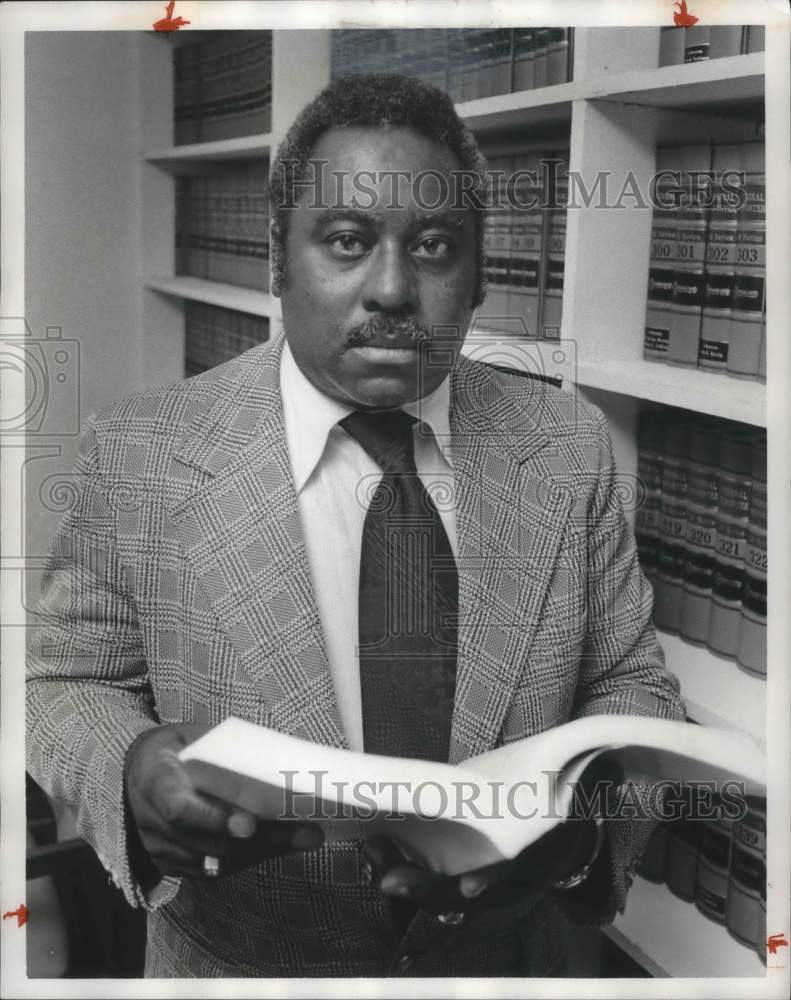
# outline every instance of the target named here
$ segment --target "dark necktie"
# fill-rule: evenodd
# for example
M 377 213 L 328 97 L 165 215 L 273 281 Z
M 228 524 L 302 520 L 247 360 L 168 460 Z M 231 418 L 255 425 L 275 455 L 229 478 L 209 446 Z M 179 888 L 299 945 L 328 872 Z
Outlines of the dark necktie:
M 370 413 L 355 411 L 339 423 L 363 448 L 385 473 L 368 506 L 363 530 L 359 588 L 359 651 L 364 747 L 366 752 L 448 762 L 456 671 L 457 647 L 458 577 L 454 558 L 440 515 L 417 474 L 414 456 L 413 427 L 417 419 L 400 410 Z

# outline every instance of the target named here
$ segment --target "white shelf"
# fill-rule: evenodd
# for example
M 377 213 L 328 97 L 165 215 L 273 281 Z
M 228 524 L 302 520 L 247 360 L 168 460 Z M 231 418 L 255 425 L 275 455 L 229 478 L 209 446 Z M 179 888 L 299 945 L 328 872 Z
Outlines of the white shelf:
M 175 167 L 203 162 L 233 161 L 258 158 L 268 155 L 271 145 L 271 134 L 267 133 L 215 141 L 173 146 L 147 152 L 144 157 L 148 161 L 164 167 Z
M 614 923 L 604 929 L 605 933 L 629 955 L 655 977 L 765 977 L 766 970 L 755 952 L 733 939 L 724 927 L 703 916 L 694 905 L 675 897 L 665 885 L 656 885 L 637 876 L 628 896 L 625 913 L 617 917 Z
M 761 99 L 764 94 L 764 52 L 756 52 L 702 62 L 607 74 L 561 84 L 479 99 L 457 105 L 458 112 L 470 127 L 479 132 L 502 130 L 518 125 L 570 121 L 572 102 L 580 100 L 603 100 L 629 104 L 680 109 L 711 104 L 731 104 L 735 101 Z
M 666 655 L 666 666 L 680 678 L 682 696 L 686 703 L 689 717 L 701 724 L 719 726 L 746 732 L 762 744 L 766 743 L 766 682 L 761 678 L 746 673 L 732 660 L 716 655 L 706 648 L 685 641 L 677 636 L 658 630 L 658 637 Z
M 256 315 L 270 317 L 278 315 L 277 302 L 266 292 L 189 276 L 173 276 L 175 277 L 149 279 L 146 283 L 147 288 L 172 296 L 205 303 Z
M 734 378 L 724 374 L 639 359 L 634 361 L 578 362 L 575 381 L 580 385 L 644 399 L 653 402 L 693 409 L 704 414 L 766 427 L 766 384 L 756 381 Z

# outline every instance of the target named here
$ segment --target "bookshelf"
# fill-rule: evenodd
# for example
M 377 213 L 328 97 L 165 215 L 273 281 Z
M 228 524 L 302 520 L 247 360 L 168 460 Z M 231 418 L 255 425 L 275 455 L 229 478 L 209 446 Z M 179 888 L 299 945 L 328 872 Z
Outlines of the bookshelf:
M 659 28 L 575 28 L 573 80 L 567 83 L 459 103 L 459 113 L 484 142 L 498 141 L 512 129 L 556 130 L 568 136 L 570 169 L 588 178 L 609 170 L 616 188 L 629 168 L 644 191 L 654 171 L 657 141 L 692 141 L 703 134 L 736 142 L 753 136 L 753 121 L 764 96 L 764 53 L 757 52 L 698 63 L 658 67 Z M 612 212 L 591 207 L 568 212 L 561 338 L 574 349 L 558 363 L 566 387 L 601 406 L 609 421 L 620 471 L 636 473 L 636 417 L 640 401 L 679 407 L 764 428 L 767 423 L 765 384 L 645 360 L 641 357 L 652 212 L 634 207 Z M 264 292 L 175 274 L 173 208 L 175 175 L 270 155 L 299 109 L 330 79 L 330 31 L 274 31 L 271 134 L 174 147 L 169 39 L 149 36 L 141 38 L 148 109 L 142 142 L 144 208 L 142 230 L 144 248 L 144 319 L 171 345 L 183 338 L 183 302 L 198 301 L 271 318 L 271 335 L 279 330 L 279 302 Z M 764 976 L 765 970 L 757 956 L 666 888 L 637 879 L 625 912 L 606 933 L 654 976 Z M 741 729 L 765 743 L 766 684 L 726 660 L 669 634 L 660 635 L 669 668 L 679 676 L 690 717 L 699 723 Z M 483 342 L 510 347 L 503 334 L 488 334 L 479 315 L 470 354 Z

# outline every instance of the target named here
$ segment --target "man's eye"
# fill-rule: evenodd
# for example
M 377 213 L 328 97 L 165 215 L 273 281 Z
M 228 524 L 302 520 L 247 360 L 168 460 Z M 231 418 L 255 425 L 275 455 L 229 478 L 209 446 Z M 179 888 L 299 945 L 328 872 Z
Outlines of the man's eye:
M 445 257 L 451 252 L 452 248 L 450 241 L 442 237 L 426 237 L 419 242 L 415 247 L 413 252 L 418 256 L 431 259 L 437 259 Z
M 360 256 L 366 249 L 366 245 L 356 234 L 350 233 L 341 233 L 330 237 L 327 242 L 337 253 L 343 256 L 352 257 Z

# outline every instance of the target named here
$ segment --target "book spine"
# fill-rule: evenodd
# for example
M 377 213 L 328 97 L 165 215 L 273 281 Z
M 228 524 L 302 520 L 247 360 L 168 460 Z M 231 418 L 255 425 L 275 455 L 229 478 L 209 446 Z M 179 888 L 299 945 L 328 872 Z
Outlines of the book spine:
M 660 411 L 642 410 L 638 418 L 638 442 L 637 475 L 644 492 L 643 499 L 635 513 L 635 533 L 641 567 L 648 580 L 654 580 L 657 570 L 662 492 L 663 436 L 662 420 Z
M 679 186 L 670 173 L 678 168 L 677 148 L 659 146 L 657 150 L 655 195 L 652 222 L 644 343 L 644 358 L 666 360 L 668 351 L 671 322 L 670 306 L 673 287 L 673 266 L 676 243 Z
M 489 164 L 490 206 L 484 221 L 484 249 L 487 261 L 487 279 L 488 285 L 486 299 L 482 309 L 482 324 L 485 329 L 499 330 L 507 327 L 508 311 L 507 285 L 509 277 L 509 262 L 505 254 L 505 246 L 510 237 L 510 215 L 507 209 L 500 207 L 501 194 L 500 189 L 504 182 L 503 158 L 491 158 Z
M 654 620 L 657 626 L 671 632 L 679 631 L 685 557 L 685 548 L 688 490 L 688 464 L 690 429 L 688 418 L 680 416 L 668 421 L 664 428 L 663 440 L 662 489 L 660 508 L 660 530 L 657 563 L 657 574 L 654 586 Z
M 765 952 L 766 941 L 765 930 L 765 909 L 762 916 L 762 892 L 765 899 L 766 871 L 766 800 L 748 799 L 749 807 L 743 818 L 734 822 L 733 840 L 725 916 L 726 927 L 731 936 L 743 944 L 756 949 L 760 955 Z
M 708 641 L 709 648 L 720 655 L 735 657 L 738 651 L 741 616 L 741 605 L 745 575 L 744 561 L 746 553 L 752 456 L 751 452 L 752 436 L 735 427 L 726 430 L 723 434 L 718 490 L 719 504 L 717 515 L 717 540 Z
M 178 145 L 194 143 L 198 138 L 197 122 L 198 106 L 198 79 L 201 44 L 187 44 L 175 49 L 173 53 L 174 85 L 174 143 Z
M 761 328 L 764 306 L 766 254 L 766 192 L 764 143 L 760 142 L 745 143 L 743 153 L 743 164 L 745 175 L 744 202 L 739 212 L 736 251 L 736 267 L 727 361 L 728 375 L 757 378 L 759 367 Z
M 754 444 L 745 558 L 745 575 L 742 599 L 737 662 L 744 670 L 761 677 L 766 677 L 767 641 L 767 491 L 766 439 L 765 432 L 757 434 Z
M 488 97 L 495 93 L 495 67 L 497 40 L 497 31 L 493 30 L 479 31 L 477 40 L 478 60 L 478 81 L 476 90 L 478 98 Z
M 550 340 L 559 339 L 561 335 L 566 236 L 568 188 L 568 151 L 549 155 L 547 159 L 561 162 L 548 165 L 547 169 L 553 171 L 547 193 L 548 206 L 546 210 L 546 252 L 543 270 L 542 294 L 540 304 L 541 338 Z
M 449 29 L 447 33 L 448 54 L 447 58 L 448 64 L 448 82 L 447 91 L 452 100 L 457 103 L 463 99 L 465 73 L 466 45 L 466 31 L 462 29 Z
M 705 916 L 718 923 L 724 924 L 728 885 L 732 822 L 721 820 L 701 823 L 699 846 L 697 860 L 695 894 L 694 902 L 697 909 Z
M 766 305 L 764 301 L 764 308 L 762 316 L 761 333 L 759 356 L 758 379 L 765 383 L 766 381 L 767 364 L 766 355 L 767 351 L 766 334 Z
M 511 89 L 511 74 L 513 59 L 513 29 L 498 29 L 493 32 L 493 61 L 491 95 L 499 95 L 509 93 Z
M 531 153 L 520 158 L 516 165 L 514 189 L 514 210 L 512 214 L 512 228 L 513 232 L 510 286 L 511 292 L 508 303 L 508 309 L 513 321 L 513 327 L 521 336 L 536 339 L 539 334 L 539 300 L 541 281 L 544 238 L 545 213 L 542 208 L 544 176 L 540 153 Z
M 677 897 L 689 902 L 694 900 L 695 892 L 699 823 L 684 819 L 674 821 L 670 826 L 667 848 L 667 856 L 665 877 L 668 888 Z
M 709 58 L 715 59 L 739 54 L 741 50 L 742 34 L 742 25 L 718 25 L 710 27 L 710 39 Z
M 684 30 L 674 26 L 660 28 L 659 67 L 684 63 L 684 55 L 685 35 Z
M 552 28 L 550 32 L 547 53 L 547 68 L 546 81 L 547 85 L 556 85 L 567 81 L 568 75 L 569 28 Z
M 684 59 L 685 63 L 709 60 L 711 27 L 699 23 L 694 26 L 685 28 L 685 40 Z
M 738 199 L 728 187 L 732 180 L 738 180 L 736 173 L 742 168 L 741 146 L 732 144 L 723 144 L 713 147 L 712 170 L 714 177 L 713 203 L 710 213 L 707 239 L 700 340 L 698 362 L 700 367 L 715 370 L 724 369 L 727 363 L 737 262 Z
M 515 30 L 514 55 L 513 91 L 516 92 L 533 89 L 535 78 L 534 72 L 535 62 L 535 29 L 529 28 L 519 28 Z
M 690 433 L 690 459 L 688 469 L 688 498 L 686 518 L 685 553 L 683 576 L 683 590 L 678 631 L 685 640 L 705 644 L 708 638 L 712 590 L 713 585 L 718 503 L 718 470 L 721 423 L 704 419 L 693 424 Z
M 707 204 L 710 199 L 710 184 L 703 175 L 711 170 L 711 149 L 707 143 L 682 147 L 682 200 L 677 222 L 670 314 L 671 320 L 667 358 L 668 362 L 689 366 L 697 365 L 700 341 L 707 226 Z
M 765 32 L 766 30 L 764 25 L 748 25 L 748 31 L 746 49 L 748 53 L 760 51 L 764 51 L 765 47 Z
M 548 49 L 550 29 L 540 28 L 536 30 L 536 40 L 534 70 L 534 88 L 545 87 L 547 83 L 547 67 Z
M 638 865 L 638 873 L 645 879 L 655 884 L 663 884 L 665 880 L 665 873 L 667 861 L 667 852 L 669 835 L 667 823 L 659 823 L 652 832 L 647 842 L 646 847 Z

